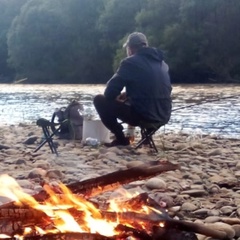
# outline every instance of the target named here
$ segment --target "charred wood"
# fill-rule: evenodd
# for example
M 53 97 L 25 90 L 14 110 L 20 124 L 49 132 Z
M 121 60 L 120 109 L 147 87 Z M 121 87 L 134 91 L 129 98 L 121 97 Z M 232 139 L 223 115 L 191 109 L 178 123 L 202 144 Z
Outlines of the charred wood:
M 200 224 L 178 220 L 171 219 L 169 216 L 167 219 L 165 214 L 162 215 L 160 214 L 151 213 L 147 215 L 146 214 L 131 212 L 115 213 L 107 212 L 106 212 L 102 214 L 105 218 L 113 220 L 114 218 L 115 217 L 121 221 L 126 220 L 131 223 L 141 221 L 148 224 L 150 226 L 158 226 L 161 224 L 165 227 L 162 227 L 162 231 L 164 231 L 164 229 L 174 229 L 177 231 L 183 231 L 193 233 L 197 233 L 210 237 L 221 240 L 222 239 L 226 239 L 226 234 L 225 232 L 216 230 L 206 226 L 204 224 Z M 159 233 L 160 235 L 161 230 L 160 232 L 161 227 L 159 227 L 158 235 Z
M 162 211 L 157 213 L 153 212 L 147 215 L 142 213 L 130 212 L 122 212 L 118 213 L 114 212 L 100 211 L 102 218 L 107 220 L 125 222 L 127 221 L 128 223 L 133 225 L 137 229 L 133 234 L 143 234 L 145 229 L 142 228 L 142 224 L 137 223 L 145 223 L 145 226 L 149 231 L 155 226 L 163 225 L 163 227 L 158 227 L 155 232 L 155 236 L 167 236 L 171 233 L 166 232 L 166 229 L 174 229 L 181 240 L 182 232 L 197 233 L 217 239 L 226 239 L 226 233 L 224 232 L 212 229 L 202 224 L 198 224 L 184 221 L 171 219 L 166 213 L 163 208 Z M 12 236 L 16 234 L 22 235 L 24 227 L 31 227 L 33 230 L 36 225 L 41 228 L 46 229 L 50 226 L 54 227 L 51 223 L 51 219 L 43 213 L 39 214 L 35 212 L 37 210 L 31 209 L 19 209 L 23 212 L 27 212 L 28 216 L 35 216 L 34 218 L 16 219 L 12 218 L 2 219 L 0 221 L 0 232 L 7 235 Z M 85 213 L 83 211 L 79 211 L 75 209 L 69 209 L 69 211 L 75 218 L 75 219 L 79 224 L 84 223 L 84 217 Z M 37 238 L 40 239 L 49 239 L 47 238 Z M 194 240 L 192 235 L 190 239 Z M 34 213 L 30 214 L 31 210 Z M 57 239 L 56 237 L 51 239 Z M 158 239 L 157 237 L 152 239 Z
M 22 207 L 15 206 L 11 208 L 5 205 L 0 207 L 0 221 L 4 220 L 8 220 L 8 219 L 12 220 L 14 219 L 15 221 L 20 220 L 24 221 L 24 219 L 40 219 L 46 216 L 47 215 L 43 212 L 29 207 L 28 206 Z
M 113 237 L 108 237 L 97 234 L 87 233 L 58 233 L 56 234 L 50 234 L 31 236 L 26 236 L 25 235 L 24 240 L 114 240 L 118 238 Z M 13 237 L 11 238 L 1 239 L 4 240 L 15 240 L 17 239 Z
M 117 188 L 122 185 L 127 184 L 134 181 L 146 179 L 155 176 L 164 172 L 178 169 L 179 167 L 178 165 L 167 162 L 156 161 L 146 164 L 142 164 L 138 166 L 128 169 L 120 171 L 113 172 L 102 176 L 80 182 L 73 183 L 67 186 L 73 193 L 82 194 L 89 197 L 94 196 L 103 192 L 109 191 Z
M 152 240 L 199 240 L 194 232 L 190 232 L 182 231 L 177 229 L 169 228 L 163 228 L 154 226 L 153 229 Z
M 119 233 L 120 240 L 121 238 L 125 239 L 130 236 L 133 237 L 134 237 L 140 240 L 151 240 L 153 239 L 151 235 L 150 235 L 145 231 L 140 230 L 127 226 L 120 224 L 116 227 L 116 231 L 122 232 L 121 233 L 120 235 Z
M 129 182 L 146 179 L 157 175 L 167 171 L 177 170 L 180 166 L 168 162 L 154 161 L 149 163 L 140 165 L 132 168 L 120 171 L 113 172 L 102 176 L 74 183 L 67 185 L 67 186 L 73 193 L 77 194 L 81 194 L 85 197 L 91 197 L 101 193 L 115 189 L 124 184 L 131 183 Z M 44 189 L 38 193 L 32 196 L 35 200 L 39 202 L 43 202 L 49 198 L 48 194 Z M 5 208 L 9 208 L 14 209 L 16 206 L 15 202 L 10 202 L 0 206 L 0 209 Z

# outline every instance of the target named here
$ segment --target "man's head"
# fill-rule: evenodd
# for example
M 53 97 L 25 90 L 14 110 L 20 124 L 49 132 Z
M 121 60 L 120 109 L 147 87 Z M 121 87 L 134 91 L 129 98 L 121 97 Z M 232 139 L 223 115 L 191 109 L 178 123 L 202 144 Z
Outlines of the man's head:
M 128 51 L 130 50 L 131 54 L 130 55 L 134 54 L 137 51 L 141 48 L 143 47 L 147 47 L 148 45 L 148 41 L 146 37 L 143 33 L 139 32 L 134 32 L 130 34 L 127 39 L 123 46 L 127 48 L 127 52 Z

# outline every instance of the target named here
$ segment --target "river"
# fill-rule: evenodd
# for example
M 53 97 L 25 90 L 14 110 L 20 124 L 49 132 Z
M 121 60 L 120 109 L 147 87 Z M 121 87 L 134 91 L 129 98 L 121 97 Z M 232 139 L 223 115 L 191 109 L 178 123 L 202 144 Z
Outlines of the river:
M 195 85 L 173 85 L 173 90 L 172 94 L 173 100 L 173 110 L 171 120 L 162 131 L 186 132 L 186 133 L 202 135 L 203 134 L 213 134 L 221 137 L 240 138 L 240 85 L 221 85 L 217 84 Z M 31 123 L 35 124 L 37 119 L 41 117 L 50 120 L 55 108 L 66 107 L 71 100 L 76 99 L 83 103 L 85 108 L 90 111 L 94 111 L 92 103 L 93 96 L 99 93 L 103 93 L 104 85 L 35 85 L 13 84 L 0 84 L 0 115 L 1 117 L 0 126 L 23 123 Z

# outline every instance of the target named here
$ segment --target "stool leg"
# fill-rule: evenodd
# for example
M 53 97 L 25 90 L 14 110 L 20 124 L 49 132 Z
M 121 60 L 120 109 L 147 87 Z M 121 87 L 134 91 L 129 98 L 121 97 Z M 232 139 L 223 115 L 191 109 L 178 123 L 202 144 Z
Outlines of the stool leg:
M 158 151 L 154 142 L 152 138 L 152 134 L 149 134 L 148 138 L 149 142 L 151 148 L 155 148 L 154 149 L 157 153 Z M 154 130 L 154 132 L 155 132 L 155 131 Z
M 53 153 L 57 154 L 57 152 L 56 147 L 55 147 L 53 142 L 52 140 L 52 136 L 51 136 L 49 131 L 47 127 L 44 127 L 43 130 L 44 134 L 46 138 L 46 142 L 47 141 L 50 148 L 52 152 Z
M 155 130 L 154 130 L 149 133 L 148 133 L 146 129 L 141 129 L 141 133 L 143 137 L 137 144 L 135 148 L 135 149 L 139 148 L 146 140 L 149 143 L 150 147 L 154 149 L 157 153 L 158 151 L 154 142 L 152 138 L 152 135 L 157 131 Z
M 50 135 L 48 128 L 46 126 L 42 126 L 42 129 L 44 134 L 45 140 L 33 151 L 36 152 L 46 143 L 48 143 L 48 144 L 50 148 L 52 153 L 55 153 L 58 157 L 58 153 L 54 144 L 52 141 L 52 138 L 54 135 L 59 129 L 59 128 Z
M 148 141 L 148 137 L 147 134 L 148 136 L 146 129 L 142 128 L 141 131 L 142 138 L 137 144 L 135 148 L 136 149 L 140 147 L 145 141 Z

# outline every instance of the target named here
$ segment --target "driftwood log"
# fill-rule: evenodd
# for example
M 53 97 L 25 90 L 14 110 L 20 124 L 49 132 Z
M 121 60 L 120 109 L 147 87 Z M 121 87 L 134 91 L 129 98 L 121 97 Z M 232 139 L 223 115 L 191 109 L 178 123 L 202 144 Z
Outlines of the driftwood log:
M 171 171 L 179 169 L 179 165 L 173 164 L 169 162 L 154 161 L 146 164 L 141 164 L 135 167 L 124 170 L 114 172 L 101 176 L 74 183 L 67 185 L 67 186 L 73 193 L 78 194 L 82 194 L 86 198 L 95 196 L 104 192 L 114 190 L 122 185 L 127 184 L 131 182 L 140 180 L 147 179 L 160 174 L 164 172 Z M 48 196 L 45 191 L 41 191 L 40 193 L 33 196 L 37 201 L 44 201 Z

